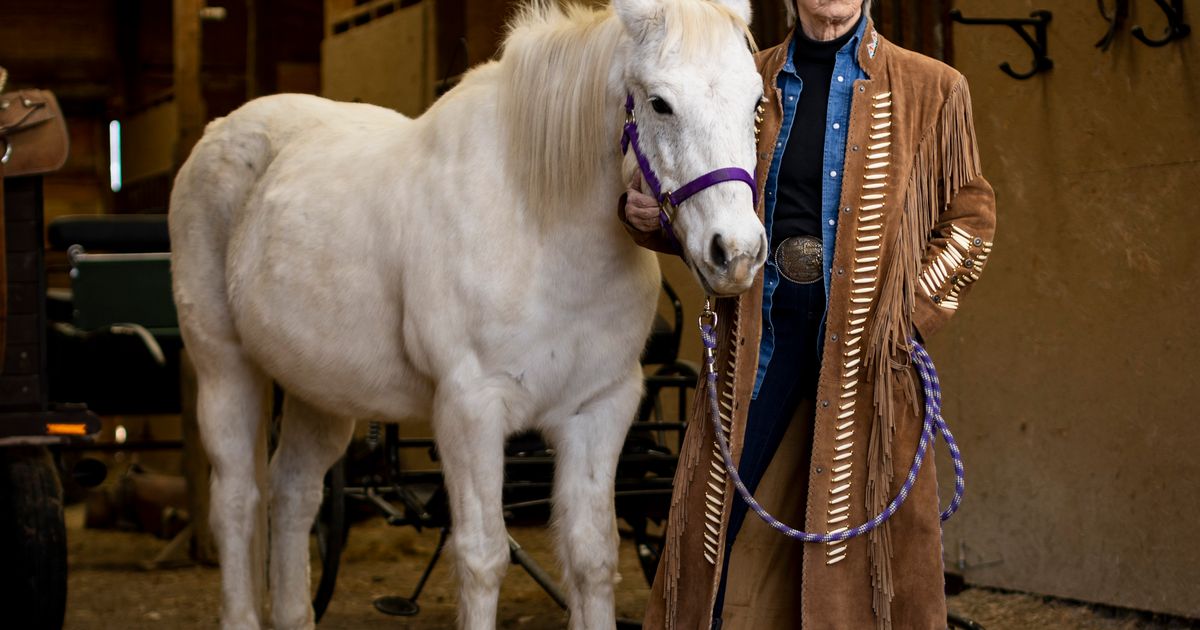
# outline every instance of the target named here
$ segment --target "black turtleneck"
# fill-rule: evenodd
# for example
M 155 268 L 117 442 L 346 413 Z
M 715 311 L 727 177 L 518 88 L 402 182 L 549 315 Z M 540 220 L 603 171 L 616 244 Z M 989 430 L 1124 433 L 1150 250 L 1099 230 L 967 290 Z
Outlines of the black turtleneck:
M 794 36 L 793 61 L 802 86 L 795 116 L 784 152 L 777 181 L 777 197 L 772 226 L 772 250 L 785 239 L 793 236 L 806 235 L 821 237 L 821 206 L 824 169 L 823 159 L 829 94 L 836 54 L 853 36 L 854 29 L 831 41 L 816 41 L 807 37 L 798 24 Z

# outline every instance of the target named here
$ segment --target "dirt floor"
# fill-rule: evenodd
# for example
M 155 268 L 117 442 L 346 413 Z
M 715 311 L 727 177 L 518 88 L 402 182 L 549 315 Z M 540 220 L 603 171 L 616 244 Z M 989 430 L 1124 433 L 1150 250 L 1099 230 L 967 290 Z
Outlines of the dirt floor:
M 73 630 L 121 628 L 125 630 L 217 628 L 219 600 L 219 576 L 216 568 L 193 566 L 148 570 L 144 567 L 167 543 L 144 534 L 82 529 L 83 512 L 79 506 L 68 509 L 70 575 L 66 629 Z M 380 595 L 409 594 L 436 543 L 436 532 L 417 533 L 410 529 L 389 528 L 379 518 L 353 527 L 335 595 L 320 628 L 328 630 L 353 630 L 377 628 L 426 630 L 453 628 L 454 606 L 450 558 L 443 556 L 420 599 L 421 613 L 413 618 L 388 617 L 376 611 L 371 602 Z M 990 630 L 1164 630 L 1199 626 L 1179 621 L 1159 622 L 1134 613 L 1047 600 L 1040 597 L 970 588 L 949 600 L 951 609 Z M 507 574 L 501 596 L 500 629 L 545 630 L 565 627 L 565 616 L 554 603 L 521 569 L 514 567 Z M 617 610 L 619 616 L 638 619 L 649 593 L 631 544 L 625 541 L 620 548 L 620 565 L 623 581 L 618 585 Z M 551 573 L 557 575 L 548 536 L 541 528 L 518 528 L 510 533 Z

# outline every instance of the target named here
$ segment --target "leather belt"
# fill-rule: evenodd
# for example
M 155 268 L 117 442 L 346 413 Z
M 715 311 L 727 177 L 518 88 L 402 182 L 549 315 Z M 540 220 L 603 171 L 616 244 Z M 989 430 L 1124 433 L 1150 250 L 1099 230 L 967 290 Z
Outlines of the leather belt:
M 801 236 L 790 237 L 781 242 L 775 250 L 774 259 L 781 275 L 788 280 L 798 284 L 812 284 L 822 279 L 822 270 L 823 254 L 822 241 L 817 237 L 805 235 Z

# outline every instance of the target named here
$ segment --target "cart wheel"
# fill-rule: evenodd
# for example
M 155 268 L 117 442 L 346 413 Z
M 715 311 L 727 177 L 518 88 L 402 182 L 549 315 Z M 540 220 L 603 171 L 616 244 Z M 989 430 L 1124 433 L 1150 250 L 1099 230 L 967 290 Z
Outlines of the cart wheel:
M 13 447 L 0 450 L 0 558 L 4 559 L 0 564 L 0 610 L 4 611 L 6 627 L 35 629 L 60 629 L 64 622 L 67 586 L 67 549 L 61 484 L 49 451 L 43 447 Z
M 661 542 L 648 538 L 646 540 L 637 542 L 637 550 L 639 561 L 648 585 L 653 585 L 661 555 Z
M 313 528 L 317 549 L 321 562 L 321 570 L 313 600 L 315 619 L 319 622 L 326 610 L 334 593 L 341 555 L 348 535 L 346 524 L 346 506 L 344 493 L 345 481 L 345 457 L 336 463 L 326 475 L 325 492 L 320 510 Z
M 958 628 L 966 630 L 984 630 L 983 626 L 972 620 L 952 612 L 948 612 L 948 628 Z
M 662 544 L 661 537 L 650 535 L 647 530 L 649 524 L 648 519 L 639 519 L 635 521 L 626 517 L 625 521 L 630 522 L 633 530 L 633 540 L 641 568 L 648 586 L 653 584 L 661 556 Z

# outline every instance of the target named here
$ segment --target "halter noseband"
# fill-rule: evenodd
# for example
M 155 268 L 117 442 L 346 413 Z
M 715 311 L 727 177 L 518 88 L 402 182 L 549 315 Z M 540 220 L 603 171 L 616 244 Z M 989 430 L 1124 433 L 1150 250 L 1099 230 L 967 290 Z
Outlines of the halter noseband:
M 685 184 L 674 191 L 662 191 L 661 184 L 647 158 L 640 148 L 638 130 L 634 113 L 634 102 L 632 93 L 628 93 L 625 104 L 626 116 L 621 144 L 623 154 L 632 146 L 643 177 L 660 207 L 660 223 L 672 241 L 678 244 L 671 225 L 675 212 L 680 204 L 704 189 L 728 181 L 741 181 L 750 187 L 754 203 L 757 204 L 757 189 L 754 176 L 744 169 L 737 167 L 720 168 L 700 176 Z

